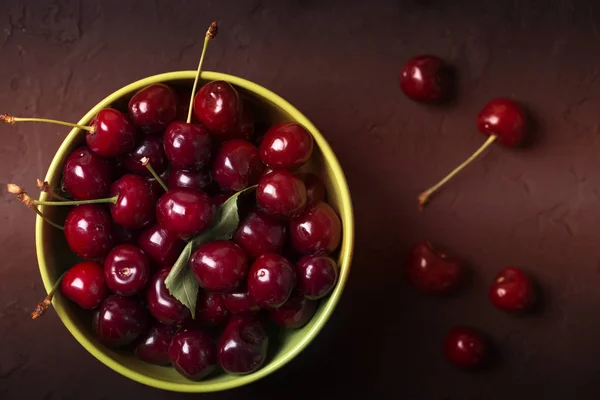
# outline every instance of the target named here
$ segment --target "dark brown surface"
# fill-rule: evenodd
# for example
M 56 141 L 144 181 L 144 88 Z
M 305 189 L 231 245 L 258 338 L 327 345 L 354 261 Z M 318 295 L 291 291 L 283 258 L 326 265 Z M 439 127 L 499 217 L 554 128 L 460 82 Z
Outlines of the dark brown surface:
M 321 129 L 345 168 L 356 210 L 356 255 L 348 288 L 331 322 L 305 352 L 281 371 L 251 386 L 221 394 L 196 396 L 209 399 L 354 398 L 416 399 L 599 398 L 598 361 L 600 329 L 600 251 L 597 226 L 600 183 L 600 97 L 598 93 L 600 70 L 600 5 L 593 1 L 378 1 L 368 6 L 342 1 L 135 1 L 0 1 L 0 112 L 76 120 L 105 95 L 130 82 L 159 72 L 195 68 L 205 29 L 211 19 L 218 19 L 222 28 L 206 62 L 207 69 L 235 74 L 264 85 L 291 101 Z M 73 339 L 53 312 L 35 322 L 29 320 L 30 309 L 44 294 L 36 263 L 32 214 L 1 191 L 0 226 L 0 399 L 125 399 L 140 395 L 144 400 L 192 397 L 155 390 L 127 380 L 98 362 Z M 449 185 L 422 214 L 416 211 L 416 194 L 441 177 L 484 141 L 475 128 L 475 114 L 489 98 L 503 95 L 526 103 L 536 120 L 535 140 L 527 150 L 512 150 L 495 146 Z M 425 237 L 456 251 L 471 263 L 473 282 L 459 295 L 447 300 L 426 299 L 404 286 L 401 277 L 402 260 L 410 243 Z M 18 182 L 33 190 L 68 130 L 35 124 L 0 128 L 0 182 Z M 438 54 L 458 67 L 461 88 L 456 105 L 431 108 L 409 102 L 398 89 L 397 74 L 405 59 L 423 52 Z M 529 270 L 544 288 L 545 306 L 536 317 L 516 318 L 495 311 L 487 301 L 487 286 L 498 269 L 511 263 Z M 453 324 L 471 324 L 491 334 L 503 358 L 493 371 L 472 375 L 452 369 L 441 356 L 441 338 Z

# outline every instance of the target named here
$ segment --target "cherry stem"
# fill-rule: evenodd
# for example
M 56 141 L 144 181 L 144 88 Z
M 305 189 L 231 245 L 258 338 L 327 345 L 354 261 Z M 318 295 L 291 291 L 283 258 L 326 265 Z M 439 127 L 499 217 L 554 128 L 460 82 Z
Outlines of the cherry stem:
M 31 204 L 35 205 L 58 206 L 70 206 L 75 205 L 94 204 L 109 203 L 116 204 L 118 200 L 118 196 L 114 196 L 114 197 L 98 199 L 82 200 L 57 201 L 32 200 Z
M 59 287 L 64 276 L 66 272 L 65 271 L 58 279 L 53 286 L 51 290 L 45 298 L 36 306 L 34 310 L 31 314 L 31 319 L 36 319 L 42 316 L 47 310 L 50 306 L 53 298 L 56 291 Z
M 445 177 L 439 182 L 425 191 L 421 193 L 418 197 L 418 202 L 420 212 L 428 202 L 431 195 L 457 174 L 469 164 L 476 158 L 489 146 L 497 139 L 497 135 L 490 135 L 484 144 L 477 150 L 468 158 Z
M 195 78 L 192 90 L 189 108 L 186 123 L 191 123 L 191 119 L 193 107 L 194 97 L 201 72 L 201 70 L 204 59 L 208 44 L 208 42 L 216 36 L 218 29 L 216 21 L 213 21 L 208 29 L 206 33 L 202 51 Z
M 168 191 L 168 188 L 160 177 L 153 168 L 149 162 L 149 158 L 147 157 L 142 157 L 141 162 L 148 170 L 161 186 L 164 190 L 165 192 Z
M 85 130 L 89 132 L 93 132 L 94 128 L 90 126 L 85 126 L 56 120 L 40 118 L 25 118 L 15 117 L 9 114 L 0 114 L 0 122 L 2 122 L 13 125 L 18 122 L 41 122 L 60 125 L 69 127 L 73 128 L 77 128 Z
M 70 200 L 66 198 L 57 194 L 51 186 L 48 181 L 42 181 L 39 179 L 37 179 L 37 185 L 39 189 L 43 192 L 48 193 L 48 195 L 52 198 L 56 200 L 65 201 Z
M 34 204 L 33 206 L 33 201 L 31 198 L 22 188 L 15 184 L 7 184 L 7 191 L 12 194 L 16 195 L 18 200 L 25 205 L 35 211 L 37 215 L 41 217 L 45 222 L 58 229 L 64 230 L 64 227 L 60 225 L 55 223 L 47 218 Z
M 30 208 L 34 210 L 38 216 L 40 216 L 44 221 L 45 222 L 52 226 L 56 228 L 64 231 L 64 227 L 48 219 L 38 208 L 33 205 L 31 205 Z

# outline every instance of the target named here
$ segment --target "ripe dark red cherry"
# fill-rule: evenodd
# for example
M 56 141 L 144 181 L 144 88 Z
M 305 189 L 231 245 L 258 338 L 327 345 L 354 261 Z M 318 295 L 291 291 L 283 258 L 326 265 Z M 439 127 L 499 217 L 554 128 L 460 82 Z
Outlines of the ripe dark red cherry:
M 149 159 L 149 163 L 156 172 L 159 175 L 166 171 L 168 164 L 163 148 L 163 145 L 160 136 L 146 136 L 139 141 L 136 146 L 131 152 L 124 156 L 122 161 L 125 168 L 132 173 L 145 176 L 151 176 L 151 174 L 147 168 L 143 165 L 141 161 L 143 157 L 147 157 Z
M 206 126 L 214 137 L 222 140 L 227 138 L 228 133 L 236 128 L 242 113 L 242 102 L 236 90 L 228 83 L 224 81 L 214 81 L 206 84 L 199 90 L 195 96 L 193 104 L 193 112 L 195 117 L 205 126 Z
M 512 100 L 504 98 L 496 98 L 488 102 L 481 110 L 477 118 L 477 126 L 480 132 L 488 136 L 492 135 L 496 135 L 499 143 L 509 147 L 515 147 L 522 143 L 525 134 L 526 126 L 526 117 L 523 108 L 518 104 Z
M 116 347 L 128 345 L 141 335 L 145 333 L 149 324 L 149 315 L 144 305 L 138 298 L 122 296 L 114 294 L 105 299 L 93 320 L 95 333 L 102 342 L 112 347 Z
M 260 308 L 248 293 L 247 289 L 237 292 L 225 294 L 224 297 L 224 303 L 227 309 L 233 314 L 254 314 L 260 311 Z
M 162 133 L 168 125 L 175 119 L 177 110 L 177 103 L 174 91 L 166 85 L 162 84 L 152 84 L 138 91 L 130 100 L 128 105 L 129 113 L 135 125 L 146 134 L 155 134 Z
M 260 179 L 256 192 L 256 200 L 259 207 L 267 214 L 280 218 L 292 218 L 301 214 L 305 207 L 307 202 L 307 197 L 306 188 L 303 181 L 299 177 L 293 173 L 285 170 L 275 170 Z
M 205 230 L 212 224 L 214 215 L 215 208 L 209 196 L 203 192 L 198 190 L 187 188 L 178 188 L 170 190 L 161 196 L 156 205 L 156 212 L 158 223 L 169 232 L 182 238 L 188 238 L 198 234 Z
M 534 302 L 536 297 L 533 285 L 529 277 L 520 269 L 513 267 L 507 267 L 499 272 L 490 288 L 489 294 L 492 304 L 497 308 L 504 311 L 515 312 L 520 312 L 525 311 L 531 307 Z
M 100 156 L 109 158 L 128 153 L 133 150 L 137 139 L 137 131 L 127 115 L 117 110 L 110 108 L 105 108 L 98 112 L 92 121 L 91 126 L 92 130 L 86 133 L 86 142 L 90 150 Z
M 218 347 L 218 361 L 224 371 L 233 374 L 245 374 L 253 372 L 257 370 L 262 366 L 266 359 L 268 346 L 268 335 L 263 325 L 256 317 L 248 315 L 238 315 L 231 317 L 220 339 Z
M 124 244 L 115 247 L 109 252 L 104 261 L 104 274 L 106 283 L 109 289 L 115 293 L 127 296 L 133 295 L 141 292 L 145 287 L 150 277 L 151 273 L 150 261 L 144 252 L 139 248 L 130 244 Z
M 200 190 L 206 190 L 212 182 L 211 176 L 207 171 L 201 170 L 175 169 L 171 170 L 167 181 L 167 186 L 171 189 L 179 187 L 185 187 Z
M 438 295 L 443 295 L 451 292 L 457 289 L 463 281 L 464 275 L 464 269 L 460 260 L 455 257 L 437 249 L 429 242 L 423 241 L 415 244 L 411 249 L 408 256 L 406 268 L 406 274 L 409 282 L 421 292 Z
M 142 338 L 135 348 L 135 354 L 137 358 L 145 362 L 157 365 L 168 365 L 170 361 L 168 354 L 168 348 L 175 331 L 174 327 L 156 322 Z
M 67 215 L 64 227 L 64 232 L 67 243 L 69 247 L 74 253 L 83 258 L 92 259 L 99 259 L 106 255 L 114 245 L 115 240 L 112 228 L 112 223 L 110 215 L 106 208 L 96 204 L 86 204 L 77 206 L 71 209 Z
M 108 290 L 105 284 L 103 270 L 101 265 L 92 261 L 83 261 L 75 265 L 67 270 L 61 282 L 61 292 L 65 297 L 79 305 L 82 309 L 90 310 L 99 306 L 109 294 Z
M 229 292 L 235 290 L 246 277 L 248 269 L 248 259 L 243 249 L 232 241 L 223 240 L 206 243 L 197 248 L 192 255 L 189 263 L 191 271 L 201 287 L 208 291 L 219 292 Z
M 190 312 L 188 308 L 171 295 L 166 287 L 164 282 L 172 267 L 164 267 L 155 273 L 151 279 L 146 292 L 146 296 L 148 309 L 154 318 L 160 322 L 170 325 L 178 324 L 190 317 Z
M 196 307 L 195 320 L 199 322 L 202 326 L 211 327 L 220 325 L 226 321 L 229 315 L 229 312 L 225 305 L 224 299 L 224 295 L 215 293 L 205 292 L 199 292 Z
M 168 126 L 165 132 L 163 142 L 166 156 L 174 168 L 182 168 L 199 169 L 208 165 L 211 157 L 211 141 L 208 130 L 204 126 L 197 124 L 175 121 Z
M 142 250 L 146 253 L 155 264 L 160 267 L 172 265 L 178 258 L 186 243 L 178 237 L 170 233 L 164 228 L 158 225 L 153 225 L 142 231 L 138 240 L 138 244 Z
M 207 376 L 215 370 L 217 363 L 217 353 L 216 344 L 212 337 L 207 333 L 199 329 L 187 327 L 179 329 L 173 337 L 169 346 L 168 353 L 171 363 L 179 373 L 192 380 L 199 380 Z
M 252 265 L 249 272 L 247 284 L 249 293 L 253 300 L 262 308 L 277 308 L 283 305 L 288 299 L 296 284 L 296 278 L 294 268 L 292 264 L 282 256 L 272 253 L 266 253 L 257 258 Z
M 226 142 L 221 146 L 216 155 L 212 165 L 212 177 L 223 190 L 238 191 L 257 183 L 263 171 L 264 166 L 260 159 L 258 148 L 246 140 L 234 139 Z
M 325 186 L 323 182 L 316 174 L 312 173 L 304 173 L 300 174 L 300 178 L 304 181 L 307 193 L 307 206 L 311 206 L 316 204 L 326 199 L 326 190 Z
M 439 58 L 431 55 L 421 55 L 411 59 L 401 68 L 399 81 L 401 90 L 410 98 L 415 101 L 429 103 L 437 103 L 447 98 L 450 87 L 450 79 L 448 66 Z
M 274 125 L 267 131 L 260 145 L 260 156 L 262 161 L 269 167 L 275 169 L 293 169 L 301 166 L 309 159 L 312 154 L 314 144 L 311 134 L 301 125 L 295 122 L 285 122 Z
M 253 259 L 265 253 L 281 253 L 287 237 L 287 227 L 285 222 L 265 214 L 259 210 L 255 210 L 250 212 L 241 222 L 233 236 L 233 240 L 245 250 L 249 257 Z
M 313 316 L 316 310 L 317 301 L 310 300 L 298 294 L 295 294 L 290 297 L 287 302 L 280 307 L 269 311 L 269 317 L 278 325 L 284 328 L 297 329 L 303 327 Z
M 484 336 L 479 332 L 471 328 L 465 327 L 455 327 L 448 332 L 443 343 L 444 352 L 447 359 L 454 365 L 460 368 L 472 368 L 480 366 L 484 362 L 488 356 L 488 345 Z
M 290 221 L 289 232 L 292 247 L 297 252 L 301 254 L 326 254 L 331 253 L 337 249 L 341 240 L 341 222 L 335 211 L 327 203 L 321 202 L 307 209 L 301 216 Z
M 129 229 L 140 229 L 151 224 L 155 218 L 155 205 L 152 191 L 150 185 L 146 179 L 137 175 L 131 174 L 126 174 L 112 184 L 110 190 L 110 196 L 118 196 L 117 200 L 115 204 L 110 204 L 110 209 L 113 220 L 118 224 Z
M 322 255 L 312 255 L 301 258 L 296 265 L 296 274 L 298 285 L 298 290 L 301 295 L 308 299 L 317 300 L 327 295 L 332 290 L 336 283 L 338 278 L 338 267 L 335 261 L 329 257 Z
M 74 150 L 67 158 L 64 165 L 62 177 L 65 190 L 74 200 L 87 200 L 101 198 L 105 197 L 108 193 L 112 180 L 112 168 L 109 161 L 93 153 L 86 147 L 81 147 Z

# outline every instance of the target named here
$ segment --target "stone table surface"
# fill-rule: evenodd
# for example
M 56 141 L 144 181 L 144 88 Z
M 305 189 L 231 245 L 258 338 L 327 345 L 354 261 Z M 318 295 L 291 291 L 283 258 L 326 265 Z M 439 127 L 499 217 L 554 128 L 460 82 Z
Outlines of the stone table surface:
M 600 395 L 598 355 L 600 351 L 600 253 L 598 224 L 600 189 L 600 4 L 593 0 L 480 1 L 472 0 L 321 1 L 313 0 L 279 1 L 32 1 L 0 0 L 0 112 L 76 120 L 107 94 L 135 80 L 161 72 L 195 68 L 207 23 L 216 18 L 222 28 L 207 57 L 205 68 L 249 78 L 283 96 L 308 116 L 329 140 L 347 175 L 356 213 L 356 251 L 349 284 L 337 311 L 317 339 L 288 366 L 264 380 L 238 390 L 196 397 L 207 399 L 288 399 L 369 398 L 392 399 L 597 399 Z M 176 399 L 193 397 L 156 390 L 126 379 L 99 363 L 72 338 L 53 312 L 32 323 L 28 312 L 45 294 L 38 271 L 34 243 L 34 216 L 2 190 L 0 196 L 0 399 L 12 399 Z M 530 146 L 516 150 L 495 146 L 448 185 L 423 213 L 417 211 L 416 196 L 475 150 L 485 139 L 476 131 L 475 116 L 488 99 L 506 95 L 526 105 L 533 119 Z M 434 300 L 415 293 L 402 279 L 403 260 L 409 245 L 424 238 L 443 245 L 466 260 L 473 274 L 470 282 L 456 297 Z M 40 124 L 0 127 L 0 180 L 35 188 L 68 130 Z M 435 53 L 457 67 L 459 91 L 454 104 L 430 108 L 410 101 L 398 90 L 398 71 L 405 60 L 420 53 Z M 538 314 L 516 318 L 494 310 L 487 299 L 487 288 L 497 270 L 514 264 L 531 273 L 543 289 L 543 306 Z M 488 333 L 502 354 L 492 369 L 481 373 L 465 373 L 448 366 L 439 347 L 446 330 L 457 324 L 472 325 Z

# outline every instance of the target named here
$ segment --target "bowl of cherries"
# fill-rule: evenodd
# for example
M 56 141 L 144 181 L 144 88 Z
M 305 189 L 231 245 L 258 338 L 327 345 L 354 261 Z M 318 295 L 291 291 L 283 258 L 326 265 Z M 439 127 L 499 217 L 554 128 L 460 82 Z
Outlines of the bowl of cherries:
M 15 184 L 7 188 L 36 213 L 36 248 L 41 276 L 48 294 L 31 315 L 36 319 L 52 306 L 71 334 L 97 359 L 128 378 L 157 388 L 185 392 L 212 392 L 241 386 L 266 376 L 289 362 L 315 338 L 336 307 L 348 277 L 354 240 L 351 198 L 343 172 L 325 138 L 305 116 L 278 95 L 250 81 L 222 73 L 201 71 L 206 45 L 216 32 L 215 23 L 209 28 L 198 70 L 166 73 L 142 79 L 114 92 L 91 109 L 77 124 L 4 115 L 0 119 L 6 123 L 45 122 L 74 126 L 51 161 L 37 200 Z

